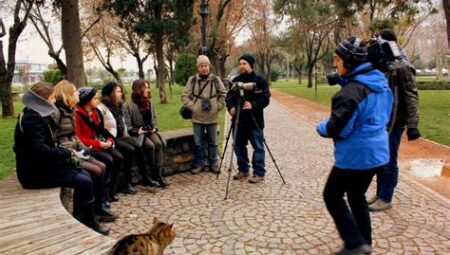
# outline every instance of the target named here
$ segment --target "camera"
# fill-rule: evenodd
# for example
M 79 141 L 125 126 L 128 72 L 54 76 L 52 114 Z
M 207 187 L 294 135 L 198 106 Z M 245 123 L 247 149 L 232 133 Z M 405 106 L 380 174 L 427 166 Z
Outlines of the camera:
M 252 90 L 256 90 L 256 83 L 254 82 L 242 83 L 244 82 L 235 82 L 231 88 L 231 90 L 245 90 L 249 91 Z
M 330 73 L 329 73 L 326 75 L 327 81 L 330 86 L 333 86 L 338 84 L 341 85 L 342 81 L 343 81 L 339 74 L 335 71 Z
M 401 56 L 401 52 L 396 42 L 394 41 L 389 41 L 385 40 L 380 37 L 377 37 L 370 40 L 367 48 L 368 58 L 374 67 L 384 72 L 391 71 L 398 68 L 398 65 L 395 60 Z
M 211 102 L 209 98 L 205 98 L 203 99 L 202 99 L 201 103 L 201 107 L 203 111 L 210 111 L 212 108 Z

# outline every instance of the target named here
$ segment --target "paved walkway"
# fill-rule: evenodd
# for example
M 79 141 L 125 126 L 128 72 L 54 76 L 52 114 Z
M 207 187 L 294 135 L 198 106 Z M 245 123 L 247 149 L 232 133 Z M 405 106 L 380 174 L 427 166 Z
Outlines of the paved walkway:
M 333 161 L 332 153 L 333 149 L 331 140 L 323 139 L 316 135 L 315 128 L 297 114 L 291 112 L 273 100 L 265 113 L 267 125 L 265 131 L 267 142 L 275 157 L 287 184 L 283 184 L 268 154 L 266 158 L 267 174 L 265 183 L 255 184 L 231 181 L 229 199 L 224 201 L 228 171 L 221 174 L 218 181 L 212 173 L 203 173 L 194 176 L 188 173 L 176 175 L 168 178 L 172 185 L 165 190 L 138 187 L 139 193 L 133 196 L 121 196 L 119 202 L 113 204 L 113 210 L 119 214 L 119 220 L 108 225 L 112 228 L 110 237 L 119 238 L 129 233 L 147 232 L 154 216 L 175 224 L 177 237 L 171 246 L 167 247 L 166 254 L 331 254 L 340 248 L 342 244 L 331 218 L 327 213 L 322 197 L 322 190 Z M 372 214 L 374 254 L 450 254 L 450 201 L 422 186 L 408 177 L 402 175 L 394 201 L 394 208 L 386 212 Z M 369 195 L 373 194 L 375 188 L 371 187 Z

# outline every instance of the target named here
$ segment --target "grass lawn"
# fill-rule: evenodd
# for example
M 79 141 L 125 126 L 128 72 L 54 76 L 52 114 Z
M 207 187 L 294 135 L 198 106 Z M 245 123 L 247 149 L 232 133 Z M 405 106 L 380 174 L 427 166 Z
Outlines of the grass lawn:
M 419 90 L 419 118 L 420 116 L 419 126 L 422 136 L 428 139 L 450 146 L 450 90 Z M 315 98 L 314 88 L 307 88 L 305 79 L 300 86 L 297 80 L 280 80 L 273 83 L 272 87 L 295 96 L 300 97 L 326 105 L 330 105 L 331 101 L 331 96 L 341 87 L 337 86 L 319 85 L 317 89 L 317 95 Z
M 192 125 L 191 121 L 182 119 L 179 113 L 179 109 L 181 106 L 181 95 L 182 87 L 174 84 L 172 98 L 170 99 L 168 104 L 159 104 L 159 93 L 157 89 L 152 88 L 152 94 L 154 99 L 158 120 L 158 124 L 160 131 L 163 131 L 191 127 Z M 0 180 L 13 174 L 15 166 L 15 155 L 12 150 L 14 134 L 14 130 L 17 120 L 16 118 L 6 119 L 0 119 Z M 225 114 L 221 114 L 219 121 L 220 128 L 219 145 L 219 152 L 221 151 L 224 131 L 223 129 L 224 125 Z M 16 116 L 23 108 L 23 104 L 20 102 L 15 102 L 15 110 Z M 130 99 L 130 93 L 127 93 L 127 99 Z M 126 87 L 127 91 L 131 91 L 129 87 Z M 166 88 L 169 95 L 168 85 Z

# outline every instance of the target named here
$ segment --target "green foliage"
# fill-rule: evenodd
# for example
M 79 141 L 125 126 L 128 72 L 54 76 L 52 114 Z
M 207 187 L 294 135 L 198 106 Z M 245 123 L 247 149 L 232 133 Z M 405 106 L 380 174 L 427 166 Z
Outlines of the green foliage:
M 59 69 L 55 70 L 50 70 L 44 71 L 43 76 L 44 74 L 44 80 L 53 84 L 54 85 L 58 83 L 60 81 L 64 79 L 64 76 Z
M 174 73 L 174 78 L 176 83 L 182 86 L 185 86 L 187 82 L 189 77 L 195 74 L 197 70 L 196 65 L 196 58 L 193 54 L 189 53 L 181 53 L 176 60 L 175 68 Z
M 278 80 L 281 74 L 281 70 L 277 69 L 272 69 L 271 74 L 271 81 L 273 82 Z

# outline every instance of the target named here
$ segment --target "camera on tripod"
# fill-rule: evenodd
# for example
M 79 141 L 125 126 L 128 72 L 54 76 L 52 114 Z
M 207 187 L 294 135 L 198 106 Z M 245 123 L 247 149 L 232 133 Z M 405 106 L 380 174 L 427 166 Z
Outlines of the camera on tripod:
M 380 37 L 376 37 L 369 40 L 367 50 L 369 60 L 375 68 L 381 70 L 382 72 L 386 72 L 394 70 L 398 68 L 398 65 L 396 61 L 401 55 L 401 52 L 396 42 L 394 41 L 389 41 L 385 40 Z
M 256 90 L 256 83 L 254 82 L 249 82 L 245 83 L 241 82 L 235 82 L 231 88 L 231 90 L 237 91 L 238 90 L 248 90 L 246 91 Z

